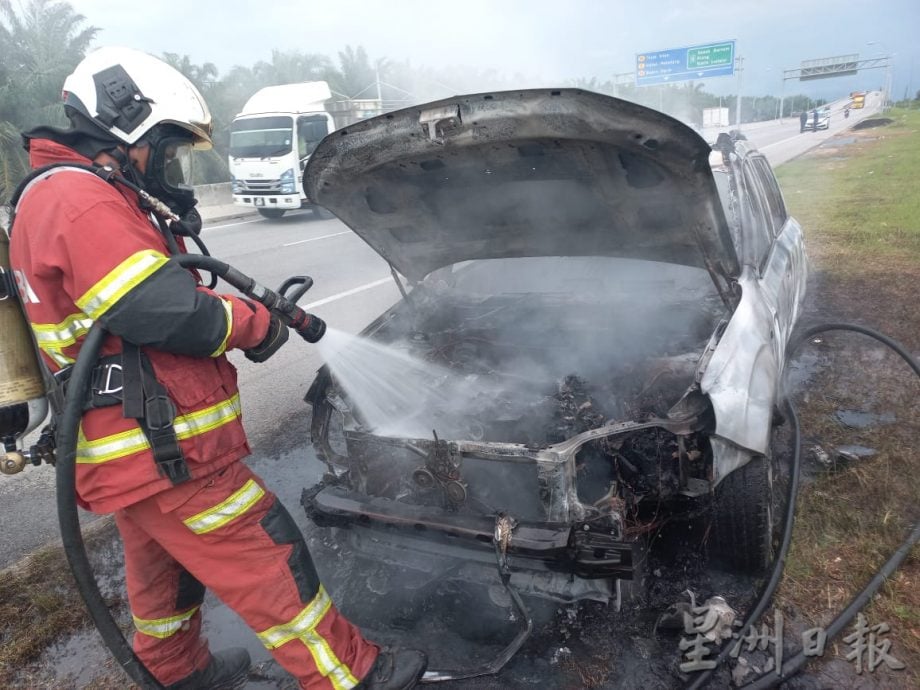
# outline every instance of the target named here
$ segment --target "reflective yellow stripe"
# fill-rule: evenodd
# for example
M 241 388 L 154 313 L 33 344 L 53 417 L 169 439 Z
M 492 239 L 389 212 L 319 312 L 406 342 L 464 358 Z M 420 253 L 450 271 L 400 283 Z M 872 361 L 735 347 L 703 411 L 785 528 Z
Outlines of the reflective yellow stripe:
M 92 318 L 97 319 L 113 306 L 128 292 L 165 265 L 169 261 L 166 256 L 154 250 L 143 250 L 132 255 L 112 270 L 76 301 L 76 305 Z
M 330 680 L 335 690 L 349 690 L 358 685 L 358 681 L 347 666 L 338 659 L 326 640 L 315 630 L 331 607 L 332 602 L 324 588 L 321 584 L 318 591 L 311 602 L 290 622 L 273 627 L 257 635 L 267 649 L 272 650 L 294 640 L 300 640 L 309 650 L 319 671 Z
M 242 487 L 220 503 L 210 508 L 184 520 L 184 524 L 197 534 L 204 534 L 222 527 L 243 514 L 265 495 L 264 490 L 254 480 L 250 479 Z
M 133 429 L 92 441 L 87 441 L 81 430 L 78 438 L 76 461 L 79 464 L 98 464 L 141 452 L 149 448 L 149 444 L 141 429 Z
M 138 631 L 147 635 L 161 639 L 167 638 L 180 631 L 184 623 L 192 618 L 200 606 L 194 606 L 190 611 L 170 617 L 148 620 L 132 616 L 134 621 L 135 626 Z
M 226 323 L 227 328 L 225 336 L 219 347 L 209 356 L 213 357 L 217 357 L 224 353 L 226 349 L 228 341 L 230 337 L 233 325 L 233 315 L 232 304 L 228 299 L 220 298 L 225 309 Z
M 114 460 L 149 449 L 149 443 L 140 428 L 136 428 L 88 442 L 82 434 L 78 439 L 76 462 L 82 464 L 96 464 Z M 192 413 L 177 416 L 174 421 L 174 426 L 178 440 L 183 440 L 205 433 L 235 420 L 241 416 L 241 410 L 239 394 L 235 394 L 232 398 Z
M 67 356 L 60 351 L 42 348 L 55 362 L 62 369 L 74 363 L 75 359 Z
M 74 344 L 78 338 L 86 334 L 93 324 L 93 320 L 82 313 L 77 313 L 69 316 L 58 324 L 31 324 L 32 329 L 39 344 L 53 345 L 59 348 L 67 347 Z
M 59 366 L 63 367 L 73 363 L 74 359 L 61 353 L 64 348 L 74 345 L 79 338 L 86 334 L 93 324 L 93 320 L 81 312 L 69 316 L 58 324 L 30 324 L 39 348 L 55 361 Z

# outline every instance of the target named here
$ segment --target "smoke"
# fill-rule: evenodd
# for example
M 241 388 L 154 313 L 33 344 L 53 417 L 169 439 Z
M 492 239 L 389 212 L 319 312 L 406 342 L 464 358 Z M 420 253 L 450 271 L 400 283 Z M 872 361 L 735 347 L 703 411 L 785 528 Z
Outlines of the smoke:
M 411 354 L 407 343 L 390 346 L 330 328 L 318 346 L 333 375 L 354 407 L 354 411 L 369 429 L 379 436 L 400 437 L 429 437 L 436 428 L 449 435 L 455 433 L 457 420 L 464 416 L 459 411 L 471 408 L 473 399 L 480 395 L 495 395 L 488 382 L 458 375 L 450 370 Z
M 547 443 L 560 408 L 555 398 L 565 377 L 574 375 L 587 382 L 589 393 L 598 396 L 606 418 L 625 418 L 636 410 L 629 397 L 636 391 L 620 389 L 614 384 L 631 378 L 643 382 L 677 363 L 686 376 L 692 375 L 695 363 L 722 310 L 708 275 L 701 269 L 658 263 L 599 257 L 554 257 L 473 261 L 456 269 L 437 270 L 411 297 L 412 302 L 372 340 L 330 330 L 318 346 L 362 426 L 379 436 L 431 438 L 433 429 L 442 438 L 530 443 Z M 674 391 L 672 403 L 681 395 L 689 380 Z

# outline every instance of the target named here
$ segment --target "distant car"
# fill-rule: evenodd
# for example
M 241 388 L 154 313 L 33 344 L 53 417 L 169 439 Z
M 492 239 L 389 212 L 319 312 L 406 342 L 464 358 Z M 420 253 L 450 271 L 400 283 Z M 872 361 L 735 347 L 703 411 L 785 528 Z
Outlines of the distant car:
M 509 542 L 514 584 L 526 592 L 560 601 L 618 598 L 621 583 L 637 576 L 650 536 L 666 520 L 704 514 L 711 525 L 709 549 L 734 569 L 758 571 L 771 560 L 771 427 L 786 347 L 805 291 L 806 266 L 801 227 L 787 212 L 769 163 L 740 135 L 721 135 L 714 148 L 679 121 L 634 103 L 576 89 L 521 91 L 460 96 L 371 118 L 332 135 L 318 146 L 304 174 L 305 194 L 335 213 L 414 286 L 406 297 L 365 328 L 363 336 L 442 367 L 446 378 L 430 383 L 431 395 L 407 401 L 391 426 L 375 426 L 344 384 L 323 367 L 310 389 L 313 444 L 328 468 L 324 482 L 304 491 L 303 505 L 316 524 L 339 528 L 360 554 L 422 571 L 424 577 L 495 578 L 494 535 L 498 516 L 510 516 L 516 525 Z M 455 565 L 438 570 L 425 555 L 444 557 Z
M 816 121 L 812 111 L 808 111 L 808 119 L 803 129 L 813 131 L 829 129 L 830 112 L 830 108 L 824 108 L 817 111 L 817 119 Z

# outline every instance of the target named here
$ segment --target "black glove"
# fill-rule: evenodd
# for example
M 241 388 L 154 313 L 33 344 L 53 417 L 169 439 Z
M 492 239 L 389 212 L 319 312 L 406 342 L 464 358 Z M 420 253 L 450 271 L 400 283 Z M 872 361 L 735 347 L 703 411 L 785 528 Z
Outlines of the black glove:
M 244 350 L 245 357 L 251 361 L 258 363 L 264 362 L 268 359 L 287 342 L 289 335 L 289 330 L 278 317 L 271 316 L 268 331 L 264 339 L 256 346 L 252 348 Z

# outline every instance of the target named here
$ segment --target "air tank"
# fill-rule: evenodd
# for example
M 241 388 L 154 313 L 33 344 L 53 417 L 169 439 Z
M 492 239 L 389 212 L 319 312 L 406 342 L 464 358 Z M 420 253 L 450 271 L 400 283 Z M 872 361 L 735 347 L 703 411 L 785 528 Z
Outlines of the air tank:
M 31 431 L 44 421 L 48 411 L 48 405 L 42 373 L 29 326 L 21 305 L 14 291 L 9 259 L 9 239 L 4 229 L 0 228 L 0 444 L 0 471 L 18 471 L 22 454 L 15 452 L 17 440 Z

